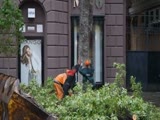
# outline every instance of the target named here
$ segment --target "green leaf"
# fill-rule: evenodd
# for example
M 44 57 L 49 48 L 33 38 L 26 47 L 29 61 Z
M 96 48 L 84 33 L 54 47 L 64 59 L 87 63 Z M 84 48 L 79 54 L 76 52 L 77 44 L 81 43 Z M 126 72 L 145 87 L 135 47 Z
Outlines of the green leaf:
M 11 56 L 13 54 L 17 54 L 17 53 L 19 49 L 19 45 L 24 41 L 24 37 L 22 31 L 19 31 L 21 27 L 22 27 L 24 23 L 22 13 L 20 9 L 15 5 L 14 0 L 3 0 L 2 5 L 0 9 L 0 41 L 0 54 L 2 54 L 2 53 L 7 56 Z

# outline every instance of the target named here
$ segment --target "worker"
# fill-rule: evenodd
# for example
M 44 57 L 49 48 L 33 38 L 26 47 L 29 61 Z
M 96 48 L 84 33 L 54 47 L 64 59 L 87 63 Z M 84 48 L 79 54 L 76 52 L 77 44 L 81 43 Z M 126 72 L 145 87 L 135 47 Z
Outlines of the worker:
M 87 85 L 89 82 L 92 86 L 92 88 L 93 90 L 95 86 L 94 85 L 94 75 L 93 77 L 94 73 L 94 70 L 91 65 L 91 62 L 89 59 L 85 60 L 84 65 L 85 66 L 81 65 L 79 69 L 79 73 L 83 76 L 82 80 L 83 86 L 83 90 L 86 91 Z
M 58 99 L 60 100 L 66 96 L 67 95 L 72 95 L 70 94 L 69 93 L 70 88 L 72 90 L 75 85 L 75 74 L 78 70 L 80 66 L 78 63 L 77 65 L 73 66 L 73 68 L 71 70 L 67 69 L 65 73 L 62 73 L 58 75 L 54 78 L 54 82 L 53 86 L 55 90 L 55 93 Z

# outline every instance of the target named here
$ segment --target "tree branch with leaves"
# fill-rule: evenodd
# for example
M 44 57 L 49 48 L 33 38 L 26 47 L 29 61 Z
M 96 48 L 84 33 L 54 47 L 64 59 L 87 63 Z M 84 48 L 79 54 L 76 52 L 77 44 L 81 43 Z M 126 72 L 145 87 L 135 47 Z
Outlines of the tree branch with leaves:
M 5 56 L 10 56 L 14 54 L 18 54 L 17 53 L 19 49 L 19 46 L 24 39 L 22 31 L 22 29 L 21 29 L 23 26 L 24 25 L 22 13 L 20 9 L 16 5 L 14 2 L 14 0 L 3 0 L 0 9 L 0 41 L 0 54 L 3 54 Z

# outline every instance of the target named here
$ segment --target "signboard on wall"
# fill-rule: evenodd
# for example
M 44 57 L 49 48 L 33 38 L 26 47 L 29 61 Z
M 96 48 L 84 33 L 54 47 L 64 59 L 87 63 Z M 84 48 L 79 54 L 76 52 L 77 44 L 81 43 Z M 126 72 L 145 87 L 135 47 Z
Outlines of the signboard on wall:
M 23 83 L 27 85 L 28 85 L 31 80 L 36 80 L 38 84 L 42 85 L 42 57 L 41 44 L 41 40 L 27 40 L 21 44 L 20 49 L 20 75 L 21 83 Z
M 28 8 L 28 18 L 35 18 L 35 8 Z

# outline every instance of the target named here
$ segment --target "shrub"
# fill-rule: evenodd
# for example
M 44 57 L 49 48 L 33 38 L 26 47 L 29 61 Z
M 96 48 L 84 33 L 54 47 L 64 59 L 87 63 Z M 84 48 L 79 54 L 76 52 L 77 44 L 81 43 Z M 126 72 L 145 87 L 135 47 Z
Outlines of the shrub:
M 116 75 L 115 82 L 110 84 L 106 84 L 102 87 L 97 90 L 93 90 L 89 86 L 86 92 L 82 92 L 82 85 L 79 83 L 76 84 L 78 85 L 74 88 L 75 94 L 70 97 L 66 96 L 63 100 L 59 101 L 54 94 L 55 93 L 49 94 L 48 93 L 53 89 L 52 87 L 52 83 L 53 85 L 51 78 L 48 78 L 48 79 L 43 87 L 39 87 L 35 81 L 32 81 L 29 85 L 29 86 L 22 85 L 21 88 L 26 92 L 31 94 L 36 100 L 46 111 L 55 115 L 61 120 L 75 120 L 73 119 L 80 120 L 125 120 L 129 119 L 131 120 L 132 115 L 136 115 L 137 116 L 137 120 L 158 120 L 160 117 L 160 112 L 159 108 L 156 107 L 150 103 L 144 101 L 141 96 L 136 93 L 141 93 L 140 87 L 134 87 L 138 85 L 135 83 L 135 79 L 132 78 L 133 90 L 133 95 L 128 95 L 127 89 L 124 88 L 121 80 L 125 80 L 121 78 L 124 77 L 125 72 L 123 70 L 119 70 L 123 72 Z M 121 65 L 117 64 L 117 66 L 121 69 L 125 67 L 119 67 L 125 65 Z M 140 86 L 139 83 L 138 86 Z

